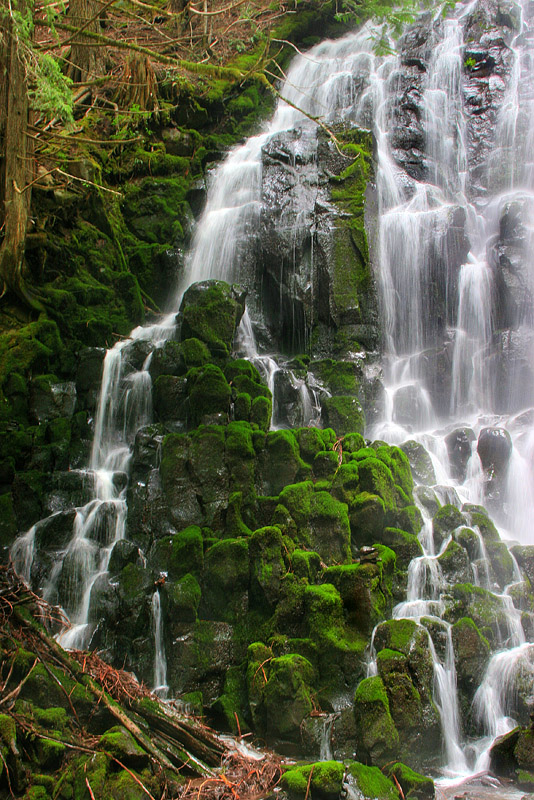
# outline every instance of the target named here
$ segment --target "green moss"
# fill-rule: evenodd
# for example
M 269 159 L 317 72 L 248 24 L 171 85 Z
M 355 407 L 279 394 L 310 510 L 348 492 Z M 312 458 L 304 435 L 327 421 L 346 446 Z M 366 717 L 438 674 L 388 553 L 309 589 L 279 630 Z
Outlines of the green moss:
M 114 726 L 106 731 L 99 739 L 99 743 L 104 750 L 120 760 L 138 766 L 148 761 L 148 757 L 146 753 L 138 744 L 130 732 L 125 728 L 121 726 Z
M 315 428 L 300 428 L 295 431 L 295 435 L 298 443 L 301 457 L 307 462 L 311 464 L 316 455 L 325 449 L 325 443 L 322 436 L 323 432 L 319 429 Z
M 246 611 L 246 598 L 249 582 L 249 556 L 248 549 L 249 543 L 247 539 L 224 539 L 212 546 L 205 555 L 204 570 L 202 581 L 202 613 L 209 618 L 232 621 Z
M 319 554 L 313 551 L 308 551 L 299 549 L 295 549 L 291 555 L 291 566 L 293 571 L 298 577 L 305 578 L 311 583 L 314 582 L 317 575 L 321 567 L 321 560 Z
M 328 425 L 334 429 L 339 436 L 352 432 L 363 434 L 365 426 L 365 416 L 359 400 L 354 396 L 333 396 L 328 398 L 324 401 L 323 408 Z
M 344 772 L 344 765 L 336 761 L 325 761 L 309 765 L 290 769 L 282 775 L 281 786 L 290 796 L 303 797 L 307 795 L 308 789 L 310 798 L 321 798 L 321 800 L 333 800 L 339 796 L 342 788 Z
M 230 354 L 237 324 L 244 308 L 242 303 L 237 300 L 230 286 L 222 281 L 207 281 L 203 283 L 190 286 L 184 294 L 180 310 L 182 320 L 180 337 L 182 341 L 189 338 L 196 338 L 207 345 L 212 357 L 225 360 Z
M 210 361 L 210 352 L 206 344 L 198 339 L 194 338 L 190 338 L 181 342 L 181 348 L 185 362 L 187 368 L 196 367 L 200 367 L 206 364 Z
M 250 421 L 264 431 L 268 431 L 270 427 L 272 414 L 272 401 L 270 398 L 259 396 L 252 401 L 250 415 Z
M 360 372 L 358 366 L 354 362 L 346 361 L 335 361 L 331 359 L 321 359 L 323 360 L 311 362 L 309 369 L 325 384 L 333 395 L 357 395 L 360 384 L 359 377 Z
M 280 492 L 279 498 L 280 502 L 288 509 L 298 528 L 304 527 L 309 519 L 311 511 L 311 503 L 314 492 L 314 487 L 312 481 L 307 481 L 299 483 L 288 485 Z
M 227 416 L 229 410 L 231 391 L 222 371 L 219 367 L 213 364 L 209 364 L 203 367 L 193 368 L 187 374 L 187 387 L 191 419 L 195 425 L 200 424 L 204 418 L 211 415 L 220 414 Z
M 415 620 L 405 619 L 396 619 L 384 622 L 380 627 L 381 633 L 388 648 L 398 651 L 407 656 L 417 627 Z
M 433 800 L 435 792 L 433 779 L 416 772 L 408 766 L 402 763 L 398 762 L 387 766 L 386 771 L 387 776 L 395 776 L 404 794 L 406 800 Z
M 44 709 L 36 707 L 34 709 L 34 713 L 37 720 L 43 727 L 50 729 L 55 729 L 62 732 L 66 727 L 68 722 L 68 718 L 66 710 L 61 707 L 52 707 Z
M 38 757 L 38 761 L 41 767 L 45 769 L 55 770 L 60 766 L 67 751 L 66 747 L 62 742 L 56 741 L 50 739 L 42 738 L 39 740 Z M 51 735 L 61 736 L 59 732 L 51 731 Z
M 178 620 L 182 622 L 195 622 L 197 618 L 197 611 L 201 597 L 201 590 L 197 579 L 192 574 L 187 574 L 174 583 L 166 581 L 164 589 L 167 600 L 169 618 L 173 620 Z
M 362 680 L 356 690 L 354 701 L 354 710 L 358 736 L 358 742 L 365 754 L 376 764 L 383 763 L 391 758 L 399 747 L 399 736 L 392 719 L 386 689 L 381 678 L 376 676 Z
M 369 766 L 356 762 L 351 762 L 348 771 L 355 783 L 362 799 L 363 800 L 374 800 L 380 798 L 380 800 L 398 800 L 400 796 L 398 791 L 393 782 L 385 776 L 381 770 L 377 767 Z

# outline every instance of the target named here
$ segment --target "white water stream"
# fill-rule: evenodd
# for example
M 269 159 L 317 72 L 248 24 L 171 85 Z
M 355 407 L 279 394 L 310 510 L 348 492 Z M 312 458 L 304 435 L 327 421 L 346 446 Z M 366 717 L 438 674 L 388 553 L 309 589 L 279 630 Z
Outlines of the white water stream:
M 439 486 L 435 491 L 442 501 L 484 503 L 484 476 L 475 445 L 463 480 L 454 477 L 443 435 L 461 426 L 470 428 L 477 437 L 483 427 L 495 424 L 508 430 L 514 445 L 506 484 L 502 490 L 503 519 L 509 537 L 529 544 L 534 503 L 534 428 L 531 420 L 518 412 L 534 405 L 534 393 L 519 398 L 512 373 L 504 387 L 495 373 L 495 278 L 488 256 L 509 203 L 521 204 L 532 230 L 534 128 L 531 35 L 526 19 L 510 46 L 511 67 L 493 134 L 491 156 L 474 181 L 469 148 L 469 119 L 465 108 L 464 69 L 464 24 L 477 3 L 457 7 L 453 18 L 432 24 L 432 54 L 426 66 L 421 104 L 424 114 L 426 178 L 412 178 L 397 161 L 391 146 L 391 132 L 403 66 L 400 52 L 380 57 L 373 52 L 371 25 L 338 41 L 321 43 L 292 63 L 282 94 L 309 114 L 373 129 L 376 142 L 379 224 L 375 255 L 384 335 L 385 413 L 369 432 L 369 436 L 397 444 L 415 438 L 429 451 Z M 91 588 L 107 568 L 112 547 L 124 534 L 126 511 L 124 479 L 136 430 L 151 421 L 151 389 L 148 368 L 153 350 L 174 334 L 175 313 L 156 325 L 136 330 L 106 354 L 89 475 L 94 476 L 94 498 L 77 512 L 72 539 L 49 577 L 47 592 L 54 599 L 61 585 L 60 599 L 74 625 L 59 638 L 68 647 L 88 647 L 93 629 L 90 608 Z M 261 211 L 261 150 L 275 133 L 310 122 L 282 101 L 264 132 L 231 151 L 212 176 L 206 208 L 198 224 L 175 306 L 191 282 L 214 278 L 247 284 L 242 254 L 253 245 Z M 519 615 L 504 587 L 499 595 L 508 622 L 500 650 L 491 660 L 475 699 L 482 733 L 476 745 L 464 741 L 456 688 L 456 675 L 450 625 L 442 659 L 431 642 L 434 665 L 434 699 L 441 716 L 447 773 L 459 777 L 487 764 L 487 747 L 496 735 L 510 728 L 514 699 L 514 680 L 519 670 L 531 670 L 532 646 L 525 640 Z M 447 584 L 440 570 L 430 519 L 422 507 L 425 524 L 420 535 L 424 555 L 410 564 L 406 600 L 395 608 L 395 617 L 441 616 Z M 272 354 L 259 354 L 250 317 L 244 315 L 237 349 L 257 365 L 273 393 L 284 361 Z M 441 391 L 449 394 L 436 409 L 427 364 L 444 345 L 439 336 L 445 337 L 450 357 L 450 391 L 446 382 Z M 302 397 L 302 424 L 319 424 L 321 390 L 312 380 L 292 377 Z M 155 658 L 154 686 L 164 688 L 167 683 L 159 591 L 153 594 Z M 447 301 L 452 323 L 438 325 L 428 304 L 436 283 L 435 263 L 439 263 L 441 283 L 448 292 L 458 271 L 457 284 Z M 12 556 L 20 572 L 30 581 L 37 524 L 13 546 Z M 458 217 L 465 218 L 469 249 L 464 265 L 445 246 L 449 231 Z M 473 582 L 491 589 L 487 555 L 480 537 L 480 552 L 473 569 Z M 531 308 L 518 319 L 518 328 L 532 328 Z M 132 367 L 132 354 L 145 347 L 141 368 Z M 534 288 L 534 268 L 526 266 Z M 369 675 L 376 669 L 371 658 Z

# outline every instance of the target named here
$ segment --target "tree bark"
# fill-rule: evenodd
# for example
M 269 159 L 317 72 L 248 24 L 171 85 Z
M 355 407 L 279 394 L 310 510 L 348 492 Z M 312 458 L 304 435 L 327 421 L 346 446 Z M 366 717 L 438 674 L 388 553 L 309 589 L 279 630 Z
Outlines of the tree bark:
M 85 33 L 100 33 L 100 21 L 99 16 L 102 4 L 96 0 L 70 0 L 68 16 L 71 25 L 83 30 L 78 35 L 73 33 L 67 73 L 75 82 L 86 82 L 102 76 L 105 57 L 104 49 L 86 45 L 94 41 Z
M 3 236 L 0 246 L 0 293 L 9 290 L 19 297 L 24 303 L 36 308 L 41 308 L 24 281 L 24 255 L 31 197 L 31 190 L 24 188 L 31 182 L 33 174 L 33 148 L 27 132 L 29 109 L 27 79 L 23 56 L 23 45 L 19 38 L 14 21 L 10 15 L 7 2 L 1 0 L 4 12 L 0 25 L 0 121 L 0 154 L 1 158 L 0 181 L 0 224 Z M 17 8 L 23 15 L 27 10 L 26 0 L 19 0 Z

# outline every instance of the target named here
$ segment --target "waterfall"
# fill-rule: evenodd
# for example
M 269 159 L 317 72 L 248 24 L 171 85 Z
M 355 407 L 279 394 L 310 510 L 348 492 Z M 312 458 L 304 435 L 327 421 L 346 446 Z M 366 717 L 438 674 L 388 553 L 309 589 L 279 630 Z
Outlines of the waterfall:
M 534 113 L 532 24 L 526 11 L 505 46 L 504 67 L 490 77 L 494 107 L 488 123 L 477 103 L 475 82 L 489 67 L 466 33 L 476 2 L 457 5 L 448 19 L 425 17 L 429 37 L 420 54 L 407 56 L 409 37 L 393 43 L 386 56 L 373 52 L 373 24 L 336 41 L 323 42 L 294 60 L 280 93 L 307 114 L 372 130 L 376 145 L 376 186 L 378 217 L 373 256 L 383 332 L 384 410 L 367 430 L 369 437 L 399 444 L 413 439 L 428 450 L 436 478 L 435 493 L 442 503 L 482 503 L 492 500 L 488 476 L 477 448 L 477 438 L 486 427 L 507 430 L 512 446 L 510 461 L 498 489 L 501 530 L 510 539 L 530 543 L 534 498 L 534 427 L 532 415 L 521 413 L 534 406 L 534 377 L 525 376 L 524 363 L 534 364 L 534 271 L 532 261 L 534 237 Z M 59 637 L 66 647 L 87 647 L 92 637 L 91 594 L 98 578 L 106 573 L 112 548 L 125 534 L 126 487 L 132 443 L 137 429 L 152 421 L 150 363 L 153 351 L 175 333 L 175 312 L 151 327 L 138 328 L 106 353 L 88 474 L 95 485 L 91 501 L 76 511 L 72 536 L 47 579 L 46 596 L 62 604 L 74 626 Z M 525 639 L 520 615 L 505 587 L 495 590 L 483 537 L 475 525 L 477 551 L 472 567 L 476 584 L 492 592 L 507 622 L 474 700 L 480 725 L 476 764 L 469 756 L 460 716 L 451 625 L 442 621 L 449 584 L 438 561 L 452 539 L 434 543 L 430 515 L 419 502 L 424 522 L 419 538 L 424 553 L 409 564 L 406 598 L 395 606 L 393 617 L 417 620 L 429 617 L 446 631 L 445 653 L 439 653 L 429 634 L 434 673 L 433 697 L 440 714 L 447 772 L 460 776 L 487 763 L 488 747 L 494 737 L 510 727 L 514 708 L 514 685 L 519 672 L 532 673 L 532 647 Z M 267 201 L 262 192 L 262 151 L 279 133 L 298 126 L 303 137 L 314 134 L 314 126 L 303 113 L 281 101 L 264 131 L 234 148 L 211 175 L 205 210 L 199 219 L 174 307 L 192 282 L 215 278 L 248 285 L 250 260 L 258 248 L 260 220 Z M 320 404 L 327 392 L 309 372 L 304 378 L 285 355 L 259 350 L 254 331 L 261 310 L 252 291 L 236 342 L 236 354 L 252 360 L 275 396 L 273 426 L 320 425 Z M 165 692 L 167 681 L 160 594 L 155 590 L 151 602 L 155 655 L 153 684 Z M 37 524 L 14 544 L 11 556 L 24 578 L 31 582 Z M 474 435 L 463 475 L 451 465 L 446 438 L 461 427 Z M 300 399 L 293 417 L 277 405 L 277 395 L 285 384 Z M 368 676 L 377 674 L 374 631 L 368 657 Z M 293 245 L 307 217 L 299 213 L 291 232 Z M 308 281 L 313 292 L 313 252 Z M 514 232 L 521 227 L 523 240 L 518 245 Z M 508 304 L 496 302 L 501 292 Z

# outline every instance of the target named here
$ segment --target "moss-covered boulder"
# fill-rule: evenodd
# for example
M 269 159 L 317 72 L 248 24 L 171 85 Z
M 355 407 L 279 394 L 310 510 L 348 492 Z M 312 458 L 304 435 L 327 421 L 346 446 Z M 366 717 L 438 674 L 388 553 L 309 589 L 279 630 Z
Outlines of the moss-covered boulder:
M 186 374 L 189 416 L 194 426 L 203 423 L 219 422 L 223 424 L 227 422 L 230 405 L 231 390 L 222 370 L 214 364 L 208 364 L 202 367 L 193 368 Z
M 282 775 L 281 785 L 291 798 L 299 798 L 310 797 L 319 800 L 335 800 L 339 797 L 343 787 L 344 771 L 344 765 L 336 761 L 325 761 L 309 765 L 291 768 Z
M 468 699 L 472 701 L 475 692 L 486 669 L 490 653 L 490 647 L 488 641 L 480 632 L 472 619 L 467 616 L 458 620 L 452 627 L 452 636 L 457 674 L 458 686 Z
M 206 281 L 192 284 L 184 294 L 180 309 L 181 326 L 180 331 L 180 338 L 182 342 L 188 339 L 194 338 L 199 340 L 207 346 L 213 358 L 221 360 L 225 360 L 230 354 L 236 330 L 244 310 L 244 294 L 240 294 L 238 290 L 221 281 Z
M 278 739 L 300 742 L 300 726 L 303 720 L 313 709 L 313 700 L 316 675 L 315 669 L 305 657 L 294 653 L 274 658 L 267 657 L 269 663 L 262 662 L 255 668 L 255 661 L 249 661 L 248 679 L 249 685 L 249 693 L 254 699 L 253 716 L 258 729 L 272 740 Z
M 271 607 L 275 605 L 279 596 L 281 579 L 286 571 L 283 555 L 283 541 L 280 529 L 274 525 L 256 530 L 250 539 L 249 546 L 250 572 L 250 600 L 257 603 L 262 607 L 266 604 Z
M 278 495 L 287 485 L 304 480 L 311 476 L 311 467 L 301 459 L 297 440 L 293 431 L 287 430 L 270 431 L 265 437 L 264 446 L 258 457 L 256 477 L 256 487 L 258 494 L 269 496 Z
M 466 524 L 466 518 L 453 504 L 446 504 L 438 510 L 433 519 L 433 533 L 436 550 L 439 550 L 444 540 L 458 528 Z
M 409 461 L 413 476 L 417 483 L 431 486 L 436 483 L 436 478 L 434 468 L 429 454 L 425 448 L 420 443 L 412 440 L 403 443 L 400 447 L 407 457 Z
M 504 608 L 502 599 L 485 589 L 469 584 L 456 584 L 450 590 L 450 600 L 444 614 L 445 619 L 454 623 L 465 617 L 470 617 L 481 633 L 491 644 L 501 642 L 502 632 L 508 630 L 507 616 Z
M 352 432 L 363 434 L 365 426 L 365 416 L 361 404 L 356 396 L 333 396 L 328 398 L 324 401 L 323 408 L 323 412 L 326 424 L 330 427 L 334 429 L 339 436 Z
M 247 539 L 225 539 L 211 546 L 206 552 L 202 580 L 202 598 L 201 611 L 204 618 L 209 619 L 231 621 L 244 615 L 248 608 L 249 566 L 249 543 Z
M 394 777 L 400 786 L 406 800 L 434 800 L 435 792 L 434 781 L 430 778 L 420 774 L 404 764 L 398 762 L 389 766 L 386 769 L 386 773 L 390 778 Z
M 357 752 L 365 756 L 368 761 L 374 765 L 381 766 L 392 759 L 396 759 L 400 750 L 400 743 L 399 736 L 391 715 L 388 697 L 384 683 L 379 676 L 363 679 L 358 686 L 354 699 L 354 710 L 357 733 Z

